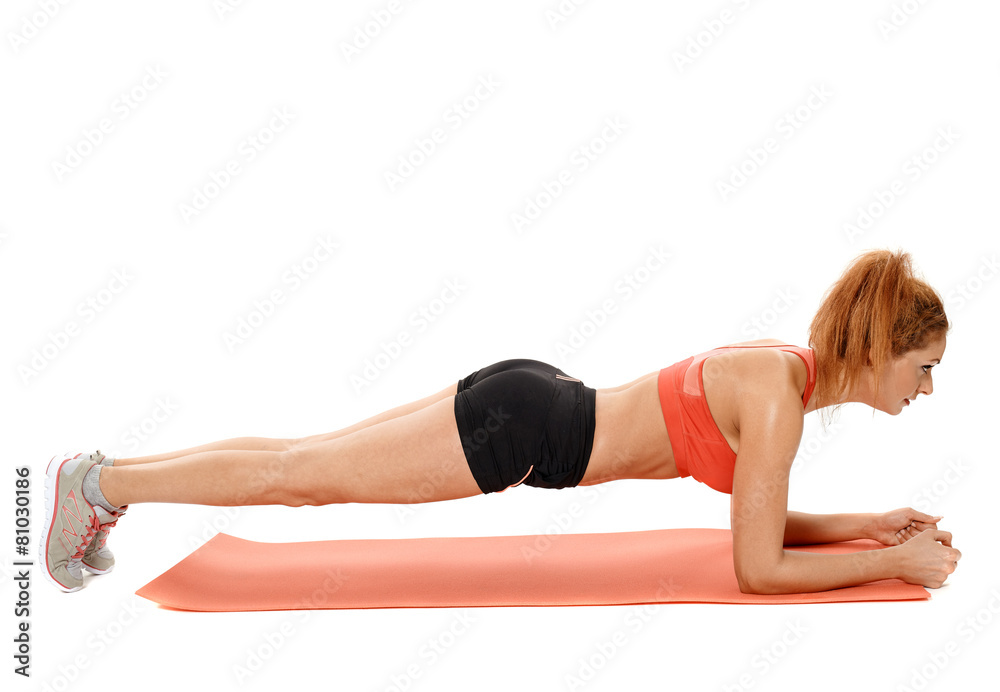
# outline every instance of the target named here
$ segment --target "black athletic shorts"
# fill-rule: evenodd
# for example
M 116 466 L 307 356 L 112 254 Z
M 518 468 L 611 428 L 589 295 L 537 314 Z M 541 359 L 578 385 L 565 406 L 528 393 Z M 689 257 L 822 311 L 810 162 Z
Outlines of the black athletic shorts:
M 527 359 L 503 360 L 476 371 L 459 381 L 454 407 L 459 434 L 471 471 L 483 493 L 500 492 L 522 483 L 530 486 L 548 488 L 564 488 L 578 485 L 586 471 L 592 449 L 594 436 L 596 391 L 555 367 L 539 361 Z

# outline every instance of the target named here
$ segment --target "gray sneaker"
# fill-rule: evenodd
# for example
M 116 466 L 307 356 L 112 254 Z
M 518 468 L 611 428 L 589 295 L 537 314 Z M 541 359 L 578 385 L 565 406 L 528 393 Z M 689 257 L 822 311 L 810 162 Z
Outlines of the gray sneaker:
M 118 518 L 122 516 L 129 507 L 126 505 L 111 513 L 111 519 L 106 523 L 102 522 L 94 538 L 85 551 L 82 561 L 82 567 L 93 574 L 105 574 L 113 570 L 115 559 L 113 553 L 106 545 L 107 539 L 111 528 L 115 526 Z M 105 456 L 98 449 L 92 457 L 100 464 L 104 466 L 112 466 L 115 459 Z
M 81 569 L 84 553 L 103 523 L 108 523 L 114 520 L 103 508 L 91 505 L 85 498 L 82 491 L 83 477 L 97 463 L 93 455 L 80 454 L 70 457 L 65 455 L 53 457 L 47 468 L 45 490 L 45 517 L 40 544 L 40 561 L 43 566 L 42 575 L 62 591 L 71 592 L 79 590 L 83 585 Z

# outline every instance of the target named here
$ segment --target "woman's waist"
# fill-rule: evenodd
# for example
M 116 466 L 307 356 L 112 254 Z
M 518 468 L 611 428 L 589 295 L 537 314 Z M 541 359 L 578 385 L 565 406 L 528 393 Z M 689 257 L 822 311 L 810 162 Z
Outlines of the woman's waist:
M 662 416 L 656 377 L 649 377 L 627 389 L 613 392 L 597 390 L 595 436 L 587 474 L 582 485 L 622 478 L 645 479 L 675 478 L 679 476 L 669 435 Z

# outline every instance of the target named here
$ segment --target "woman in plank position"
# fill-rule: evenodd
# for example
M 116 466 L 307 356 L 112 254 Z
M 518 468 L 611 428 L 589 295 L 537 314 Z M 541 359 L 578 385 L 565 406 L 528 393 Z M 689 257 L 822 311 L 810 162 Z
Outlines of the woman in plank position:
M 802 433 L 805 413 L 857 401 L 894 416 L 921 394 L 932 394 L 932 368 L 942 360 L 949 324 L 939 295 L 913 274 L 908 253 L 873 250 L 856 257 L 826 294 L 810 326 L 809 349 L 767 339 L 715 348 L 613 388 L 593 389 L 553 366 L 535 360 L 506 360 L 484 367 L 435 394 L 332 433 L 297 439 L 237 438 L 161 455 L 112 459 L 98 453 L 57 456 L 49 464 L 46 486 L 46 521 L 40 546 L 45 575 L 60 589 L 71 592 L 83 587 L 82 569 L 105 574 L 115 562 L 106 544 L 108 532 L 128 505 L 146 502 L 189 503 L 220 506 L 276 504 L 294 506 L 336 503 L 420 503 L 503 491 L 520 484 L 553 489 L 624 479 L 667 479 L 689 476 L 732 496 L 733 563 L 742 592 L 771 594 L 823 591 L 891 577 L 933 588 L 940 587 L 962 556 L 933 517 L 906 507 L 886 513 L 821 515 L 787 511 L 787 481 Z M 872 538 L 893 547 L 868 553 L 829 555 L 783 550 L 785 545 L 833 542 Z

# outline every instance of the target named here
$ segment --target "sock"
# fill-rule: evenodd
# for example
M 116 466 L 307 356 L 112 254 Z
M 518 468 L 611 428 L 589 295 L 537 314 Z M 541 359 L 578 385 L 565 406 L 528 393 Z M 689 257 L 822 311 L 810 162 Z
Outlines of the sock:
M 100 473 L 103 466 L 99 464 L 91 468 L 84 477 L 82 485 L 82 489 L 84 497 L 91 505 L 100 506 L 110 513 L 119 510 L 120 508 L 109 503 L 102 492 L 99 485 Z
M 113 466 L 115 461 L 115 459 L 110 457 L 105 456 L 101 463 L 102 466 Z

